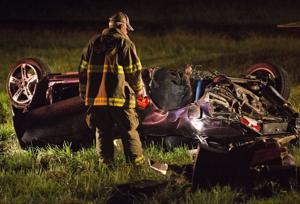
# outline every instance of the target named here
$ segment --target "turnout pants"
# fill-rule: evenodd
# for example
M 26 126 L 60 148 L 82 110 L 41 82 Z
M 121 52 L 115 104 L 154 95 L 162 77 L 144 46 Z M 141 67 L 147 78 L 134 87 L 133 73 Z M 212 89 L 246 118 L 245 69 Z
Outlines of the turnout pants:
M 92 107 L 92 112 L 94 116 L 93 122 L 96 128 L 96 149 L 98 154 L 102 156 L 105 163 L 109 163 L 113 161 L 114 155 L 114 149 L 113 140 L 116 135 L 113 135 L 113 129 L 116 123 L 119 130 L 120 130 L 120 134 L 123 145 L 125 157 L 127 162 L 131 162 L 137 165 L 144 163 L 144 159 L 143 155 L 141 142 L 137 128 L 139 124 L 138 118 L 135 109 L 124 108 L 122 107 L 98 106 Z

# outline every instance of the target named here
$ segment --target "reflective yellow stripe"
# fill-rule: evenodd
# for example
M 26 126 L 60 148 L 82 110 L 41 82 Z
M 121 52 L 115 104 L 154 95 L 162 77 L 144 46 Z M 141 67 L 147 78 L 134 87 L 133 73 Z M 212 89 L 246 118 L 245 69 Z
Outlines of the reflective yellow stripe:
M 142 67 L 140 62 L 137 62 L 139 63 L 128 65 L 130 66 L 124 67 L 120 65 L 95 65 L 82 63 L 81 66 L 81 68 L 86 69 L 87 66 L 87 68 L 89 73 L 102 73 L 109 72 L 121 74 L 124 74 L 124 69 L 127 74 L 138 72 L 137 71 L 142 71 Z
M 135 165 L 139 165 L 137 166 L 144 164 L 145 160 L 144 156 L 142 155 L 137 157 L 136 157 L 134 161 Z
M 108 98 L 102 97 L 98 97 L 96 98 L 88 98 L 87 101 L 88 103 L 93 102 L 94 104 L 101 105 L 107 105 L 120 104 L 124 105 L 125 101 L 125 99 L 119 98 Z
M 137 64 L 132 64 L 128 66 L 125 67 L 126 70 L 129 70 L 133 68 L 134 66 L 139 67 L 141 66 L 141 63 L 139 62 L 135 63 Z
M 109 98 L 108 101 L 108 105 L 113 106 L 123 106 L 125 102 L 125 99 L 115 98 Z
M 85 102 L 87 106 L 88 105 L 92 105 L 107 106 L 123 107 L 125 105 L 126 101 L 125 99 L 119 98 L 112 98 L 98 97 L 96 98 L 86 98 Z M 135 106 L 135 101 L 129 101 L 129 108 L 134 108 Z
M 125 72 L 128 73 L 133 73 L 141 70 L 142 68 L 141 64 L 139 61 L 138 63 L 129 65 L 129 66 L 124 67 Z
M 132 85 L 132 88 L 136 91 L 138 91 L 142 89 L 143 88 L 143 84 L 140 80 L 139 83 L 135 85 Z
M 81 60 L 81 65 L 85 66 L 89 63 L 87 61 L 83 60 Z
M 85 69 L 89 68 L 88 67 L 87 64 L 88 66 L 88 62 L 84 60 L 82 60 L 80 66 L 80 68 Z
M 108 72 L 120 74 L 124 74 L 123 67 L 124 66 L 116 65 L 93 65 L 89 64 L 88 67 L 88 73 L 104 73 Z

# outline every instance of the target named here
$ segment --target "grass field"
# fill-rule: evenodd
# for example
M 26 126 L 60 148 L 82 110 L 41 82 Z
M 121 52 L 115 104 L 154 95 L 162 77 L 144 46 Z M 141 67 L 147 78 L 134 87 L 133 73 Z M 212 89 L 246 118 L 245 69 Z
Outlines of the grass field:
M 270 193 L 263 196 L 259 194 L 248 194 L 241 189 L 235 189 L 229 186 L 222 187 L 217 186 L 209 190 L 199 190 L 193 193 L 189 191 L 189 183 L 180 179 L 181 175 L 175 176 L 171 174 L 163 176 L 147 168 L 135 169 L 125 163 L 122 153 L 118 152 L 116 159 L 117 166 L 111 170 L 98 162 L 98 158 L 93 147 L 73 153 L 67 144 L 62 148 L 49 147 L 44 149 L 32 149 L 25 151 L 19 147 L 12 124 L 9 102 L 5 90 L 6 78 L 10 69 L 18 59 L 26 57 L 38 57 L 50 65 L 52 72 L 61 72 L 77 70 L 81 52 L 87 41 L 99 29 L 80 30 L 48 29 L 42 28 L 30 30 L 20 30 L 9 28 L 0 30 L 0 82 L 0 99 L 1 103 L 0 110 L 0 203 L 106 203 L 117 184 L 144 179 L 167 181 L 167 187 L 150 197 L 139 198 L 141 202 L 150 203 L 258 203 L 300 203 L 300 196 L 297 191 L 281 189 L 274 185 L 269 187 Z M 300 111 L 299 101 L 300 97 L 299 85 L 300 75 L 298 70 L 300 49 L 300 38 L 294 35 L 281 34 L 267 35 L 262 34 L 248 33 L 237 39 L 225 34 L 205 32 L 188 33 L 180 31 L 166 33 L 162 35 L 146 34 L 137 32 L 132 34 L 132 38 L 135 43 L 144 66 L 149 67 L 183 68 L 186 63 L 201 64 L 204 69 L 217 70 L 228 74 L 237 76 L 246 68 L 255 63 L 265 61 L 274 63 L 285 68 L 288 72 L 293 83 L 292 94 L 290 100 L 296 110 Z M 190 163 L 192 160 L 184 148 L 179 148 L 172 152 L 166 153 L 155 147 L 150 147 L 144 150 L 147 157 L 157 160 L 180 165 Z M 297 147 L 294 151 L 298 165 L 300 162 L 300 151 Z
M 138 32 L 132 34 L 132 38 L 136 45 L 143 65 L 147 67 L 155 66 L 173 68 L 183 68 L 185 64 L 189 63 L 202 65 L 204 69 L 217 70 L 233 75 L 238 75 L 244 70 L 252 64 L 264 61 L 274 63 L 285 68 L 288 72 L 293 82 L 300 81 L 300 75 L 298 71 L 300 48 L 300 40 L 299 36 L 291 35 L 270 34 L 266 35 L 261 34 L 249 33 L 245 34 L 238 40 L 233 38 L 229 35 L 208 32 L 190 33 L 186 33 L 182 31 L 178 31 L 167 33 L 163 35 L 157 34 L 146 35 Z M 47 29 L 40 27 L 30 30 L 17 30 L 8 28 L 0 31 L 0 53 L 1 59 L 0 72 L 1 82 L 5 81 L 9 70 L 16 62 L 19 59 L 26 57 L 38 57 L 50 65 L 52 72 L 60 72 L 77 70 L 78 65 L 81 53 L 89 38 L 98 31 L 97 28 L 86 30 L 81 30 Z M 5 83 L 1 83 L 0 90 L 3 91 L 5 87 Z

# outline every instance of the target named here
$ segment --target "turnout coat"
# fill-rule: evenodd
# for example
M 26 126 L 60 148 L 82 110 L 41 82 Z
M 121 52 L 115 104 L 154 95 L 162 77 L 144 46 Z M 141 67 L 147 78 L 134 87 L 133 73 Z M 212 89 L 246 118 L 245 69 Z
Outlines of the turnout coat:
M 142 68 L 141 63 L 136 53 L 136 49 L 134 43 L 130 40 L 128 36 L 116 28 L 110 28 L 103 30 L 102 34 L 95 35 L 89 42 L 82 55 L 79 67 L 79 90 L 80 94 L 85 101 L 85 106 L 110 106 L 130 108 L 135 108 L 135 93 L 139 92 L 143 87 L 143 84 L 141 76 L 141 70 Z

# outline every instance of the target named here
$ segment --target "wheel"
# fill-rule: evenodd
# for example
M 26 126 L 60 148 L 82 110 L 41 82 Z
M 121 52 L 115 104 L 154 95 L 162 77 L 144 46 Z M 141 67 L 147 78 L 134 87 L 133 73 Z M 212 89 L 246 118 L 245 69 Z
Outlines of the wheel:
M 286 100 L 289 98 L 290 92 L 290 86 L 291 86 L 289 78 L 287 73 L 283 68 L 267 63 L 257 63 L 259 64 L 255 64 L 247 69 L 245 74 L 249 76 L 250 75 L 254 76 L 259 79 L 263 80 L 263 81 L 268 83 L 274 87 Z
M 26 58 L 17 62 L 15 66 L 11 70 L 8 76 L 7 83 L 7 90 L 12 106 L 23 111 L 26 110 L 43 105 L 44 100 L 45 102 L 45 97 L 48 84 L 48 80 L 47 77 L 50 72 L 49 67 L 40 60 L 33 58 Z

